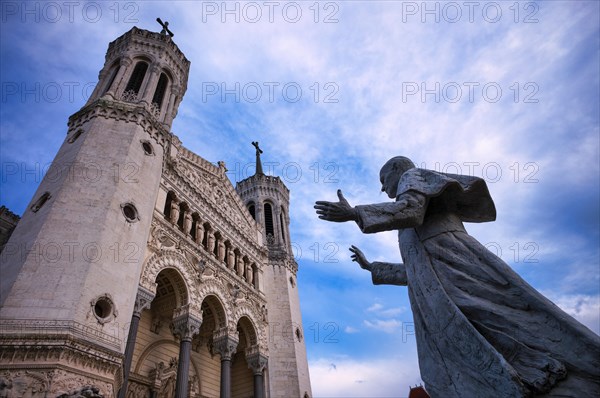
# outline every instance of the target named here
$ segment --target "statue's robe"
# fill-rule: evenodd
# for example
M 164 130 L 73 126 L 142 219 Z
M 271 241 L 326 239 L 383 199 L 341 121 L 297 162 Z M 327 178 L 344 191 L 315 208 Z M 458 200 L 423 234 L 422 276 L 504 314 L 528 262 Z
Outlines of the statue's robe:
M 503 261 L 466 233 L 462 222 L 485 222 L 495 220 L 495 208 L 484 181 L 480 178 L 447 174 L 421 169 L 410 169 L 400 179 L 396 202 L 362 206 L 357 206 L 358 224 L 364 233 L 398 229 L 403 264 L 373 263 L 372 277 L 375 284 L 407 285 L 414 319 L 421 376 L 431 397 L 526 397 L 531 396 L 554 397 L 587 397 L 600 396 L 600 337 L 575 320 L 538 292 L 520 277 Z M 407 225 L 406 219 L 413 219 L 424 211 L 423 223 L 419 225 Z

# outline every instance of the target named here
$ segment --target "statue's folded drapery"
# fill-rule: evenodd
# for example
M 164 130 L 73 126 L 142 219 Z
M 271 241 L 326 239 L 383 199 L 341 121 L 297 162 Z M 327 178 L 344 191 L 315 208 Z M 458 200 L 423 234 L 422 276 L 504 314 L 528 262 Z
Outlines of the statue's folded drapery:
M 590 396 L 600 396 L 600 338 L 560 309 L 521 278 L 503 261 L 466 233 L 462 223 L 491 221 L 495 219 L 495 209 L 484 181 L 475 177 L 451 175 L 416 168 L 406 171 L 400 180 L 396 202 L 356 207 L 358 225 L 367 233 L 398 229 L 403 265 L 374 264 L 372 273 L 374 283 L 407 284 L 415 325 L 421 375 L 431 397 L 524 397 L 532 395 L 554 397 L 579 397 L 582 390 Z M 425 212 L 422 225 L 409 227 L 405 223 L 420 211 Z

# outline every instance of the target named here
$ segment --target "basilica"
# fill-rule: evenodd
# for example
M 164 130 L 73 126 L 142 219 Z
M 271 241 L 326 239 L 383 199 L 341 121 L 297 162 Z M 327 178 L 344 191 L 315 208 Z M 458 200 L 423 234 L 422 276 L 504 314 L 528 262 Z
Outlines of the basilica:
M 226 163 L 213 164 L 186 148 L 170 128 L 186 91 L 190 64 L 166 27 L 161 33 L 133 28 L 109 44 L 96 88 L 85 105 L 68 119 L 68 131 L 54 161 L 21 218 L 3 209 L 3 236 L 10 238 L 2 245 L 0 275 L 0 397 L 198 398 L 203 397 L 312 397 L 296 277 L 298 268 L 292 254 L 289 227 L 289 191 L 280 178 L 262 173 L 260 144 L 256 143 L 256 173 L 233 186 L 226 174 Z

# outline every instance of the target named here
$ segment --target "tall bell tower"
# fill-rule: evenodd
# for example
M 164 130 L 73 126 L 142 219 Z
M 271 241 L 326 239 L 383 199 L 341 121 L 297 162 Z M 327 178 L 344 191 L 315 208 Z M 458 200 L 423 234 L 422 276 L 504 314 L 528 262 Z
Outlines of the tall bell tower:
M 289 230 L 289 190 L 279 177 L 264 175 L 261 160 L 262 151 L 257 142 L 252 142 L 256 149 L 256 171 L 254 175 L 236 184 L 236 190 L 246 205 L 252 216 L 262 228 L 263 238 L 268 249 L 269 266 L 264 271 L 265 294 L 268 302 L 267 314 L 269 326 L 269 349 L 268 382 L 272 397 L 286 396 L 305 397 L 312 397 L 302 322 L 296 276 L 298 267 L 293 255 Z
M 23 387 L 25 396 L 32 391 L 48 391 L 48 397 L 56 397 L 82 386 L 93 386 L 106 398 L 115 396 L 121 382 L 123 353 L 133 310 L 154 207 L 156 203 L 164 160 L 173 137 L 170 128 L 186 89 L 190 63 L 175 44 L 168 29 L 156 33 L 134 27 L 110 44 L 97 86 L 86 104 L 69 118 L 67 134 L 54 160 L 3 251 L 0 272 L 0 375 Z

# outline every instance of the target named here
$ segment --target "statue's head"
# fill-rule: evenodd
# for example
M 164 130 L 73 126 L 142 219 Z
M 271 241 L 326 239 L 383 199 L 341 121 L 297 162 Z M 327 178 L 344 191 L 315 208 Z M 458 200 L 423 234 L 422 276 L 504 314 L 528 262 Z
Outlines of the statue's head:
M 387 161 L 381 169 L 380 174 L 380 179 L 382 186 L 381 190 L 387 193 L 388 197 L 395 199 L 397 193 L 399 180 L 404 173 L 410 169 L 415 168 L 414 163 L 408 158 L 401 156 L 396 156 Z

